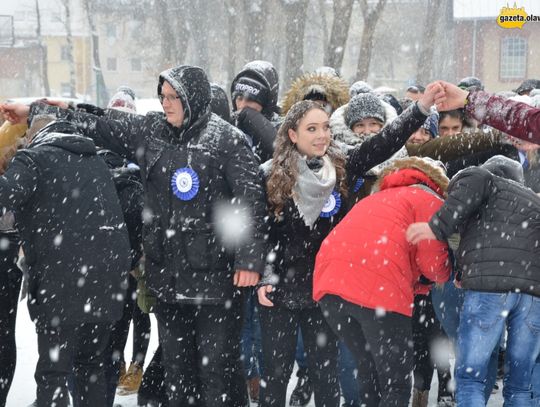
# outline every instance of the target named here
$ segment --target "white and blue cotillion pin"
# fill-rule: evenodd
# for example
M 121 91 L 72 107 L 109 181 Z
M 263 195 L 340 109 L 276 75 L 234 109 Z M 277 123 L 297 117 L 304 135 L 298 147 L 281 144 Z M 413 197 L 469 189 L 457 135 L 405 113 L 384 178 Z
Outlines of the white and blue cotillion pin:
M 193 169 L 186 167 L 180 168 L 175 171 L 171 179 L 171 183 L 174 195 L 181 200 L 186 201 L 193 199 L 198 192 L 199 188 L 199 178 L 197 173 Z
M 332 216 L 336 214 L 339 210 L 341 206 L 341 197 L 339 193 L 334 190 L 328 198 L 323 207 L 321 212 L 320 217 L 327 218 Z

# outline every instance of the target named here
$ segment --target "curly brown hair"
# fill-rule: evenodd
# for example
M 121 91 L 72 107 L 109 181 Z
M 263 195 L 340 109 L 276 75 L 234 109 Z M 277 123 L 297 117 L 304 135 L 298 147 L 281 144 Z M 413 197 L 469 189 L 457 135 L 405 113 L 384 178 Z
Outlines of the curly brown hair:
M 289 110 L 277 134 L 271 169 L 266 183 L 268 199 L 270 208 L 276 216 L 280 215 L 288 199 L 292 198 L 293 194 L 293 188 L 297 181 L 298 173 L 297 161 L 300 157 L 295 145 L 288 136 L 289 129 L 296 131 L 300 122 L 311 109 L 318 109 L 328 114 L 321 105 L 315 102 L 308 100 L 295 103 Z M 339 185 L 339 190 L 342 195 L 346 197 L 348 193 L 346 182 L 346 156 L 331 138 L 330 145 L 326 153 L 334 166 L 336 171 L 336 185 Z

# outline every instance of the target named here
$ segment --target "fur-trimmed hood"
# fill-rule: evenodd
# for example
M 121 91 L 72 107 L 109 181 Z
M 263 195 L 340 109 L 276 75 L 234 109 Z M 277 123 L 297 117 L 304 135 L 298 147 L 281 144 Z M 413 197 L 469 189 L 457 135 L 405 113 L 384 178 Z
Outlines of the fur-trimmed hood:
M 410 157 L 408 158 L 395 161 L 382 172 L 375 186 L 375 190 L 382 190 L 395 187 L 406 186 L 418 184 L 424 184 L 440 196 L 445 199 L 449 181 L 446 175 L 441 162 L 430 159 L 426 157 L 422 158 L 416 157 Z
M 334 111 L 344 104 L 348 103 L 350 99 L 349 92 L 349 87 L 346 81 L 341 78 L 324 74 L 308 73 L 301 76 L 294 81 L 285 95 L 281 105 L 282 115 L 286 115 L 290 108 L 296 103 L 305 99 L 306 96 L 313 92 L 320 93 L 324 95 Z

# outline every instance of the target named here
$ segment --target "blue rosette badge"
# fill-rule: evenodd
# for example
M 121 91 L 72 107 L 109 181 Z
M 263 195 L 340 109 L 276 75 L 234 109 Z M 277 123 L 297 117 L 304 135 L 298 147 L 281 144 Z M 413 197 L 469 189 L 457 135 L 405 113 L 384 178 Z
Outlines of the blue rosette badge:
M 360 190 L 364 183 L 364 178 L 360 177 L 359 177 L 356 182 L 354 186 L 353 190 L 356 194 Z
M 339 193 L 334 190 L 328 198 L 323 207 L 321 212 L 320 217 L 324 218 L 328 218 L 336 214 L 339 210 L 341 206 L 341 197 Z
M 197 193 L 198 193 L 200 184 L 198 175 L 193 169 L 186 167 L 180 168 L 175 171 L 171 179 L 171 183 L 173 192 L 176 197 L 183 201 L 188 201 L 194 198 Z

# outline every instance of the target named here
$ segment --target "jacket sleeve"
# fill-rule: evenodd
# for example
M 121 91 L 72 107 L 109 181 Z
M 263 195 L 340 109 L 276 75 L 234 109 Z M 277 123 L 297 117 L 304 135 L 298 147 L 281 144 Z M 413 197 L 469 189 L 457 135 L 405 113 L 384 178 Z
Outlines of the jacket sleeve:
M 406 110 L 391 123 L 383 128 L 380 133 L 368 139 L 353 149 L 348 152 L 347 171 L 347 176 L 361 176 L 370 169 L 383 162 L 389 158 L 403 146 L 408 139 L 424 122 L 426 117 L 415 103 Z
M 32 159 L 23 150 L 16 154 L 3 176 L 0 177 L 0 207 L 5 209 L 14 211 L 19 209 L 29 201 L 37 189 L 38 181 L 38 171 Z
M 246 229 L 247 235 L 242 244 L 237 245 L 235 256 L 235 269 L 254 271 L 263 274 L 267 252 L 268 218 L 267 208 L 262 176 L 259 171 L 259 166 L 253 153 L 247 144 L 244 135 L 236 130 L 222 138 L 221 151 L 225 153 L 226 161 L 224 165 L 225 177 L 234 197 L 234 204 L 238 204 L 248 220 L 250 224 Z
M 448 196 L 444 204 L 429 222 L 429 226 L 436 236 L 438 240 L 446 240 L 471 218 L 489 196 L 491 189 L 492 176 L 486 169 L 475 167 L 464 170 L 453 178 L 448 187 Z
M 540 144 L 540 109 L 532 107 L 527 104 L 511 100 L 482 91 L 478 90 L 470 93 L 468 97 L 468 102 L 466 106 L 466 112 L 477 120 L 510 135 L 533 143 Z
M 442 283 L 448 280 L 451 269 L 451 265 L 448 256 L 448 243 L 437 240 L 423 240 L 416 245 L 415 262 L 422 276 L 429 281 L 421 281 L 422 284 L 431 283 Z M 436 202 L 436 198 L 432 197 L 425 200 L 419 205 L 415 206 L 415 222 L 425 222 L 429 220 L 440 203 Z
M 81 111 L 76 111 L 69 109 L 63 109 L 37 102 L 31 105 L 28 123 L 30 126 L 34 117 L 38 115 L 52 115 L 59 119 L 66 120 L 77 126 L 78 130 L 85 136 L 93 139 L 96 145 L 113 151 L 132 161 L 137 161 L 136 153 L 139 143 L 137 135 L 143 135 L 147 132 L 144 130 L 145 120 L 144 116 L 120 112 L 124 115 L 121 120 L 114 120 L 105 116 L 100 117 L 92 114 Z
M 237 121 L 237 127 L 252 138 L 253 143 L 262 162 L 266 162 L 268 159 L 272 158 L 274 149 L 273 144 L 276 137 L 277 131 L 273 124 L 260 113 L 253 109 L 249 108 L 245 108 L 238 114 Z
M 466 155 L 472 154 L 492 148 L 503 143 L 499 133 L 494 131 L 487 133 L 480 131 L 471 134 L 461 133 L 449 136 L 434 138 L 421 145 L 417 144 L 407 144 L 406 146 L 409 156 L 427 157 L 444 162 L 452 161 Z

